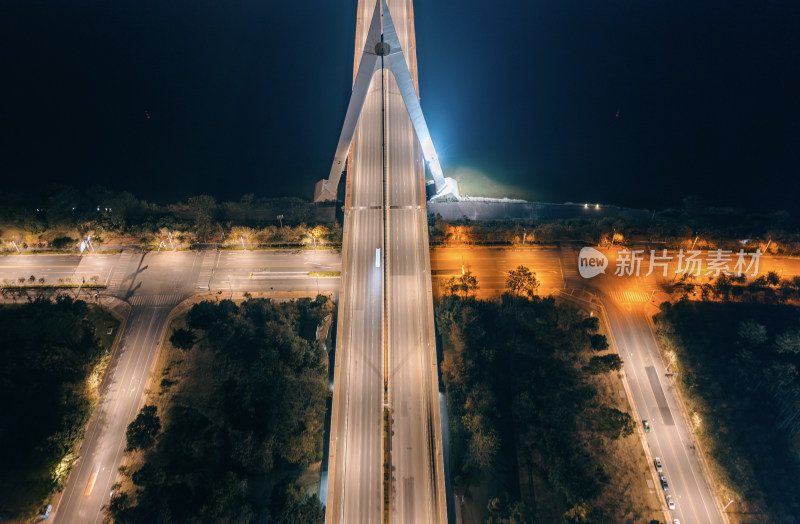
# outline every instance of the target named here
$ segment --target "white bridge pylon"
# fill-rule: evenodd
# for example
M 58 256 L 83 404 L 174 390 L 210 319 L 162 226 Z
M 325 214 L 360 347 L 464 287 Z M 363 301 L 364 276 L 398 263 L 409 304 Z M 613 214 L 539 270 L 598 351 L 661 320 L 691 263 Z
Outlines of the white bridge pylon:
M 373 75 L 379 68 L 391 71 L 396 81 L 426 162 L 433 178 L 437 197 L 459 198 L 457 182 L 451 178 L 445 178 L 430 135 L 420 104 L 414 84 L 387 5 L 385 0 L 377 0 L 348 106 L 329 177 L 316 182 L 314 200 L 318 202 L 336 200 L 337 190 L 341 175 L 344 170 L 351 145 Z

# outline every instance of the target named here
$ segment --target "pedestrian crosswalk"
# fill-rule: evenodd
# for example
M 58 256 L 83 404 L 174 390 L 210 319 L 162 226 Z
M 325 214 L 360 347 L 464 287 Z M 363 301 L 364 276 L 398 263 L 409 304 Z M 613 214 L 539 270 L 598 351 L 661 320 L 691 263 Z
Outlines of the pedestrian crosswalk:
M 196 287 L 199 289 L 209 289 L 210 281 L 212 277 L 213 271 L 217 261 L 218 253 L 217 251 L 208 251 L 204 253 L 198 278 Z
M 577 257 L 571 244 L 563 243 L 560 245 L 561 251 L 561 256 L 564 267 L 564 275 L 566 280 L 578 279 L 577 262 Z
M 134 295 L 129 300 L 132 306 L 166 307 L 174 306 L 181 301 L 181 295 L 175 294 L 171 295 Z
M 120 286 L 128 272 L 128 266 L 134 254 L 130 252 L 123 252 L 120 257 L 111 274 L 107 286 L 107 290 L 113 293 L 119 290 Z
M 612 299 L 619 303 L 643 303 L 648 301 L 650 297 L 650 293 L 646 292 L 638 291 L 620 291 L 610 293 Z

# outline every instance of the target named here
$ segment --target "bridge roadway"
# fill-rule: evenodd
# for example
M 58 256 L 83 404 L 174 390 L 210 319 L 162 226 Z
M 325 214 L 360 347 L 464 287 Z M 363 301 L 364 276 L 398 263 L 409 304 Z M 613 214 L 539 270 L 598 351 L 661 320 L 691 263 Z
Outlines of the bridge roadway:
M 383 521 L 383 409 L 386 400 L 392 419 L 389 522 L 408 523 L 446 522 L 446 514 L 437 375 L 423 170 L 418 143 L 394 77 L 386 70 L 378 70 L 373 76 L 353 142 L 347 183 L 340 299 L 326 518 L 328 523 L 374 523 Z M 411 0 L 390 0 L 388 4 L 412 74 L 416 78 Z M 355 63 L 359 62 L 374 1 L 360 1 Z M 389 389 L 384 399 L 384 378 Z

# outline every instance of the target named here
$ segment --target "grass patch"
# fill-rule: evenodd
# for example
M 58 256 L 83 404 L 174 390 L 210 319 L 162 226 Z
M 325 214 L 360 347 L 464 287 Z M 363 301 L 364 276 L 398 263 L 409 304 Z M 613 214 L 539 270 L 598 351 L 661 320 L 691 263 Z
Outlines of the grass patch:
M 341 271 L 313 271 L 308 274 L 309 277 L 341 277 Z

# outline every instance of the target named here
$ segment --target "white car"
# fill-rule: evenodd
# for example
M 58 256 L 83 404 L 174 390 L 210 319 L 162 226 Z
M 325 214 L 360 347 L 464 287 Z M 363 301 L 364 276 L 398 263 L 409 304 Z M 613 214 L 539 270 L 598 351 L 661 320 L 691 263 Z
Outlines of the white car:
M 670 510 L 674 510 L 676 507 L 675 503 L 671 495 L 666 495 L 666 501 L 668 506 Z
M 656 469 L 658 473 L 662 473 L 663 472 L 663 468 L 662 463 L 659 457 L 655 457 L 654 460 L 654 464 Z

